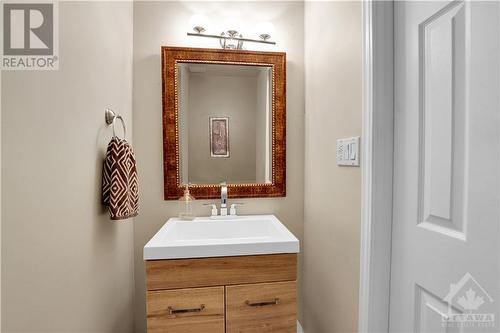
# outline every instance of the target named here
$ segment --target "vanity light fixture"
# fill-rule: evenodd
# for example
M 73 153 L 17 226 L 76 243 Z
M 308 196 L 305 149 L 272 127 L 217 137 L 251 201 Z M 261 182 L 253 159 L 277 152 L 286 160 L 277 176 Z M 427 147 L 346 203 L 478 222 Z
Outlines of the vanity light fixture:
M 220 44 L 223 49 L 233 49 L 242 50 L 244 42 L 251 42 L 275 45 L 277 43 L 269 40 L 274 32 L 274 26 L 269 22 L 259 23 L 257 30 L 259 39 L 248 38 L 244 38 L 242 34 L 235 29 L 230 29 L 221 33 L 220 35 L 214 34 L 204 34 L 206 30 L 204 26 L 206 22 L 202 15 L 194 15 L 190 20 L 190 24 L 193 28 L 193 32 L 187 32 L 188 36 L 212 38 L 219 39 Z

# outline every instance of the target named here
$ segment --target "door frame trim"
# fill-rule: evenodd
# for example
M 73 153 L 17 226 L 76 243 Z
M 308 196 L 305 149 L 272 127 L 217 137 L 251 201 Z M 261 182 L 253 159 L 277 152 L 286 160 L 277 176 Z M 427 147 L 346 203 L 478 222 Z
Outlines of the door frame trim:
M 390 279 L 392 218 L 394 121 L 393 94 L 393 1 L 365 0 L 363 4 L 363 106 L 362 117 L 363 121 L 362 136 L 362 202 L 361 225 L 360 275 L 358 332 L 388 332 L 389 326 Z

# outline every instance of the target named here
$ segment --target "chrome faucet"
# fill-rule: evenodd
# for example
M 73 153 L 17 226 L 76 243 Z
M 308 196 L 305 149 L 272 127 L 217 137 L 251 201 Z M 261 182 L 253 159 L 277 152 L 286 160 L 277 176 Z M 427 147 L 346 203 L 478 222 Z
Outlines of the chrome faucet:
M 228 212 L 227 207 L 227 187 L 226 182 L 223 182 L 220 184 L 221 188 L 221 198 L 220 215 L 222 216 L 226 216 Z
M 207 206 L 211 206 L 211 217 L 224 216 L 228 216 L 227 200 L 228 198 L 228 190 L 226 182 L 221 182 L 220 186 L 221 188 L 221 195 L 220 214 L 218 214 L 217 208 L 216 204 L 210 203 L 206 203 L 203 205 Z M 233 217 L 237 215 L 236 208 L 238 206 L 240 206 L 244 204 L 242 203 L 233 203 L 230 208 L 229 213 L 230 216 Z

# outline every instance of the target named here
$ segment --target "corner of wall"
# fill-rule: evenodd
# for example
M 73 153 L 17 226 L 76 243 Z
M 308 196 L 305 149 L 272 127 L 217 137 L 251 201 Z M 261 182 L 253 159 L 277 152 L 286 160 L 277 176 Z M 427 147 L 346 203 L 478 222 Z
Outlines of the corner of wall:
M 2 169 L 1 165 L 2 157 L 1 159 L 2 153 L 2 139 L 1 141 L 2 135 L 2 94 L 2 72 L 0 69 L 0 333 L 2 330 L 2 291 L 1 293 L 2 287 L 2 231 Z

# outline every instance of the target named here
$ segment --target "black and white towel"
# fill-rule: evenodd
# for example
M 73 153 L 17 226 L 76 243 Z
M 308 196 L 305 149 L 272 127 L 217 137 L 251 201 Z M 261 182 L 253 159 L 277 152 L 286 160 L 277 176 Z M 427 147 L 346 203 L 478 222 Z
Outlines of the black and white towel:
M 126 140 L 113 137 L 108 145 L 102 173 L 102 203 L 109 207 L 111 220 L 117 220 L 127 219 L 138 215 L 138 183 L 136 162 L 132 147 Z

